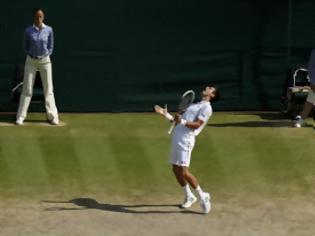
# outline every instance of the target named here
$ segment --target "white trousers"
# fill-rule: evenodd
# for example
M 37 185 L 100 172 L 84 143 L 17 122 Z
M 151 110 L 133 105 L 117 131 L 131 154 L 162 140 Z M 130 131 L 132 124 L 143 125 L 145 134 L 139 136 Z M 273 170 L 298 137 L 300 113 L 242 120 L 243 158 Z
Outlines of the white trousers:
M 55 100 L 53 91 L 52 70 L 51 62 L 49 56 L 39 59 L 33 59 L 27 55 L 24 71 L 23 86 L 22 92 L 20 97 L 19 106 L 17 113 L 17 119 L 26 119 L 28 109 L 32 98 L 33 92 L 34 83 L 37 71 L 39 71 L 43 87 L 44 96 L 45 100 L 45 106 L 48 120 L 58 119 L 58 112 L 55 104 Z
M 313 104 L 314 107 L 315 104 L 315 94 L 312 89 L 310 89 L 307 97 L 306 101 Z

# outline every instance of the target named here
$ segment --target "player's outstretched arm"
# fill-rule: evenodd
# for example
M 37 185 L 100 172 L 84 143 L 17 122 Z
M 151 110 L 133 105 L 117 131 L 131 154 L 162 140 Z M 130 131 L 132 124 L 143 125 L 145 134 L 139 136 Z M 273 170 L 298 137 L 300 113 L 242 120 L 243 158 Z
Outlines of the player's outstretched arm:
M 170 121 L 173 121 L 174 119 L 174 118 L 169 112 L 168 114 L 167 106 L 166 104 L 164 108 L 160 107 L 162 106 L 156 105 L 154 107 L 155 112 L 163 116 Z
M 199 120 L 197 120 L 193 122 L 186 122 L 185 126 L 189 128 L 195 130 L 193 129 L 198 129 L 204 122 L 204 121 L 197 119 Z
M 183 119 L 182 118 L 180 114 L 176 114 L 174 120 L 174 121 L 176 124 L 180 124 L 185 126 L 190 129 L 195 130 L 193 129 L 197 129 L 205 122 L 199 119 L 195 120 L 197 121 L 187 121 Z

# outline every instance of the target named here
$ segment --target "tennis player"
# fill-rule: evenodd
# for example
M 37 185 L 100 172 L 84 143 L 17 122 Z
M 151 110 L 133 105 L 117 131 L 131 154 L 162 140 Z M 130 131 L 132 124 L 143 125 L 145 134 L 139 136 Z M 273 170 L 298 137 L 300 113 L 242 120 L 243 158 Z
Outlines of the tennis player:
M 176 125 L 172 137 L 172 142 L 170 156 L 170 161 L 173 171 L 178 182 L 184 191 L 185 197 L 183 202 L 181 205 L 182 208 L 189 208 L 197 201 L 197 197 L 193 193 L 190 188 L 190 186 L 197 192 L 200 200 L 200 203 L 203 213 L 209 213 L 211 209 L 210 194 L 202 190 L 197 179 L 189 170 L 191 155 L 195 142 L 195 137 L 200 133 L 207 123 L 212 114 L 212 107 L 210 102 L 213 102 L 218 100 L 220 96 L 218 88 L 215 86 L 207 86 L 201 93 L 202 97 L 201 101 L 190 105 L 182 115 L 176 113 L 175 117 L 168 113 L 167 108 L 162 108 L 156 112 L 160 114 L 167 119 L 176 123 Z

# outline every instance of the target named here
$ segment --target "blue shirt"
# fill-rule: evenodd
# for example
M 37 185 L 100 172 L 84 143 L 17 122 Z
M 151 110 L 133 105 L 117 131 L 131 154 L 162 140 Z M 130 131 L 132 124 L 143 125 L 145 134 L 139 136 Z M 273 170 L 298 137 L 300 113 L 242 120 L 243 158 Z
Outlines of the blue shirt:
M 310 58 L 308 64 L 308 71 L 310 79 L 310 83 L 313 85 L 315 85 L 315 49 L 312 49 Z
M 53 29 L 49 26 L 48 26 L 44 24 L 43 25 L 41 29 L 37 28 L 34 24 L 26 28 L 24 36 L 23 46 L 26 53 L 26 54 L 31 56 L 32 57 L 39 57 L 48 56 L 52 54 L 54 45 Z

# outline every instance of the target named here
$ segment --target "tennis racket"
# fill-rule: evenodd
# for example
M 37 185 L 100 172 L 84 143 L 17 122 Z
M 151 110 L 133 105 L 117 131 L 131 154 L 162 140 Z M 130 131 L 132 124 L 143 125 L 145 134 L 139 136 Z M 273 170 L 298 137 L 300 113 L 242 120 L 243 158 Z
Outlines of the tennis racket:
M 194 100 L 195 96 L 195 92 L 192 90 L 187 90 L 181 97 L 181 99 L 178 105 L 177 109 L 177 113 L 182 114 L 184 113 L 189 106 Z M 170 134 L 172 133 L 175 126 L 175 122 L 172 122 L 172 124 L 168 132 L 168 134 Z

